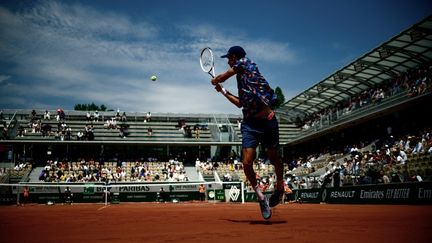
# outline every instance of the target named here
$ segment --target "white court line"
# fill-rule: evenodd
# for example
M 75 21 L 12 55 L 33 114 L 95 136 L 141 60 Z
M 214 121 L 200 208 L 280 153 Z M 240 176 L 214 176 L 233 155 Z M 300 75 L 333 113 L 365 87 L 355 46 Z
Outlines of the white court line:
M 102 207 L 96 210 L 98 210 L 98 211 L 106 208 L 110 206 L 111 205 L 106 205 Z

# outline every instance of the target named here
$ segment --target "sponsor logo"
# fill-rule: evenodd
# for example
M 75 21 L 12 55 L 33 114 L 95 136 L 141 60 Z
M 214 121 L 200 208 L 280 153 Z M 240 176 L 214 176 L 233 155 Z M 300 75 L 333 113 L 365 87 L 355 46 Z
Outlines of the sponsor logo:
M 332 191 L 330 194 L 330 198 L 354 198 L 355 195 L 355 191 Z
M 411 188 L 401 188 L 397 189 L 387 189 L 386 194 L 386 198 L 395 199 L 409 199 L 410 189 Z
M 363 199 L 383 199 L 385 195 L 384 191 L 382 191 L 376 190 L 378 191 L 371 190 L 367 191 L 365 190 L 361 190 L 360 193 L 360 198 Z
M 240 193 L 240 188 L 239 190 L 236 186 L 232 185 L 229 191 L 230 200 L 231 199 L 233 201 L 237 201 L 239 197 Z
M 420 199 L 431 199 L 432 197 L 432 191 L 431 189 L 419 188 L 418 197 Z
M 171 189 L 169 190 L 174 191 L 194 191 L 198 190 L 198 186 L 196 185 L 176 185 Z
M 301 198 L 304 199 L 317 199 L 319 195 L 319 192 L 302 192 L 300 195 Z
M 119 192 L 146 192 L 150 191 L 150 188 L 147 186 L 124 186 L 119 188 Z

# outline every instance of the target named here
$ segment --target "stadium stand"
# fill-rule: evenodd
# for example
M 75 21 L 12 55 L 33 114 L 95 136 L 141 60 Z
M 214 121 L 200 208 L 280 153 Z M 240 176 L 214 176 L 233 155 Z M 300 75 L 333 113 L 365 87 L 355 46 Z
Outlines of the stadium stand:
M 430 117 L 432 111 L 424 106 L 432 103 L 432 20 L 430 16 L 409 28 L 290 100 L 276 111 L 279 122 L 281 156 L 284 166 L 286 183 L 294 189 L 321 188 L 354 185 L 428 181 L 432 180 L 432 129 L 426 117 Z M 249 189 L 240 161 L 241 147 L 241 135 L 238 114 L 198 114 L 152 113 L 149 120 L 148 113 L 127 112 L 127 118 L 123 118 L 114 111 L 98 112 L 98 119 L 87 114 L 94 111 L 71 111 L 59 109 L 3 109 L 1 113 L 0 127 L 3 131 L 0 143 L 0 159 L 11 168 L 3 167 L 0 179 L 4 182 L 42 181 L 117 182 L 148 182 L 196 180 L 200 182 L 221 181 L 244 181 Z M 274 185 L 274 171 L 260 149 L 255 166 L 262 188 L 270 190 Z M 47 111 L 58 116 L 47 119 L 43 115 Z
M 114 183 L 119 182 L 161 182 L 165 181 L 172 182 L 182 182 L 189 181 L 182 163 L 177 161 L 163 162 L 143 162 L 139 161 L 129 162 L 121 161 L 113 162 L 107 162 L 101 163 L 92 160 L 88 161 L 83 160 L 78 162 L 69 162 L 47 161 L 47 164 L 39 170 L 34 170 L 33 182 L 41 181 L 42 182 L 78 182 L 82 183 L 89 182 L 105 182 L 109 181 Z
M 66 119 L 61 121 L 51 120 L 44 120 L 39 118 L 33 122 L 29 117 L 23 116 L 19 116 L 23 119 L 18 120 L 18 126 L 24 131 L 18 133 L 16 138 L 23 140 L 40 140 L 41 138 L 47 140 L 77 140 L 77 133 L 80 132 L 86 134 L 88 130 L 92 130 L 93 136 L 89 139 L 85 134 L 82 138 L 83 140 L 106 141 L 119 141 L 123 140 L 132 141 L 160 141 L 165 142 L 184 141 L 191 137 L 203 141 L 211 141 L 211 132 L 204 126 L 198 123 L 193 126 L 200 129 L 199 137 L 185 135 L 178 126 L 178 123 L 174 122 L 157 121 L 156 117 L 151 122 L 133 121 L 117 121 L 113 119 L 104 120 L 104 117 L 99 121 L 86 121 L 82 114 L 77 114 L 71 113 Z M 106 121 L 115 121 L 114 127 L 108 127 Z M 143 120 L 144 116 L 136 116 L 134 120 Z M 152 128 L 152 135 L 149 134 L 149 128 Z M 121 128 L 125 128 L 123 132 L 120 132 Z M 67 136 L 69 128 L 71 134 Z

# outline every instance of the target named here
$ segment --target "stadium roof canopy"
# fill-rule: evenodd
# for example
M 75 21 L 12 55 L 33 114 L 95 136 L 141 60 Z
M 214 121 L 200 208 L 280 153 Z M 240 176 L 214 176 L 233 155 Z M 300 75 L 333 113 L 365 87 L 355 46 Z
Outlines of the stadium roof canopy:
M 415 68 L 424 63 L 430 63 L 432 59 L 432 15 L 428 17 L 399 34 L 336 72 L 288 101 L 277 111 L 287 120 L 294 121 L 297 116 L 301 118 L 308 114 L 312 114 L 328 107 L 332 107 L 341 101 L 346 100 L 364 91 L 372 88 L 386 80 L 396 77 L 410 69 Z

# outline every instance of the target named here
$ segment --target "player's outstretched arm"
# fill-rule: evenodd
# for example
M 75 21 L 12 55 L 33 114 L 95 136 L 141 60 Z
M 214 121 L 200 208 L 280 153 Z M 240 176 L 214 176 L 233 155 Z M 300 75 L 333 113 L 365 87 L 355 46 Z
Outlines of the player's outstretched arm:
M 216 91 L 221 92 L 228 100 L 239 108 L 243 107 L 242 106 L 239 98 L 236 96 L 232 94 L 224 88 L 219 84 L 216 84 L 215 87 Z
M 235 69 L 231 68 L 230 67 L 227 71 L 218 75 L 210 81 L 214 85 L 221 83 L 225 81 L 231 77 L 236 74 L 236 73 Z

